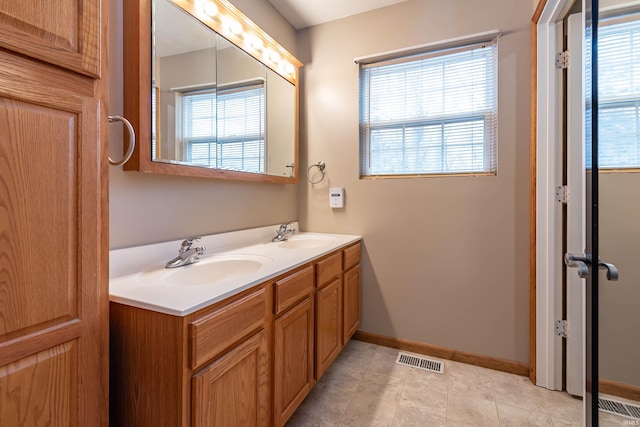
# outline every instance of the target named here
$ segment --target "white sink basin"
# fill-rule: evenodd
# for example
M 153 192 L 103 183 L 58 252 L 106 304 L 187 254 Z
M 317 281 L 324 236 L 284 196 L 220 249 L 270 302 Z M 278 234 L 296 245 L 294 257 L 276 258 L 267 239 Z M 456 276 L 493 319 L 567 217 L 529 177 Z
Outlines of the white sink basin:
M 259 269 L 266 263 L 272 261 L 271 258 L 254 255 L 231 255 L 229 256 L 218 256 L 201 260 L 200 262 L 185 266 L 165 270 L 160 279 L 164 283 L 168 285 L 184 286 L 211 285 L 222 281 L 231 279 L 255 272 Z
M 292 249 L 315 248 L 324 246 L 329 245 L 335 241 L 335 239 L 331 237 L 325 236 L 295 236 L 287 240 L 276 244 L 282 248 Z

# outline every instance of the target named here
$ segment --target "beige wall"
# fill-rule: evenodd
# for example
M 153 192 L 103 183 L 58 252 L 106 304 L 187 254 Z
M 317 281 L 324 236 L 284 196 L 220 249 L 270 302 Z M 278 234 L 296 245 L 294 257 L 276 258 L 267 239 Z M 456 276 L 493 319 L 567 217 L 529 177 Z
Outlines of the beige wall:
M 189 236 L 248 228 L 290 221 L 297 218 L 297 194 L 295 185 L 247 183 L 151 175 L 134 172 L 123 172 L 122 167 L 111 166 L 109 178 L 110 214 L 110 248 L 119 248 L 182 238 Z M 265 0 L 234 0 L 234 4 L 292 53 L 296 54 L 297 43 L 295 29 Z M 122 40 L 122 0 L 112 0 L 111 4 L 110 85 L 109 114 L 122 114 L 123 109 L 122 66 L 123 55 Z M 122 133 L 118 124 L 110 127 L 110 156 L 115 159 L 121 158 L 122 148 Z
M 355 233 L 364 235 L 363 266 L 363 330 L 525 363 L 529 362 L 529 164 L 530 74 L 529 25 L 532 12 L 531 3 L 511 0 L 490 0 L 479 2 L 460 0 L 412 0 L 392 6 L 303 30 L 299 34 L 300 59 L 304 62 L 301 107 L 301 163 L 302 169 L 323 159 L 327 166 L 327 176 L 323 182 L 314 186 L 303 181 L 299 188 L 299 217 L 302 228 L 315 231 Z M 499 42 L 499 163 L 498 176 L 359 180 L 358 115 L 358 67 L 352 60 L 357 57 L 486 31 L 500 29 L 504 33 Z M 329 208 L 328 186 L 344 186 L 346 190 L 346 208 L 333 211 Z
M 640 386 L 640 369 L 636 366 L 640 360 L 640 342 L 638 338 L 640 327 L 639 305 L 640 301 L 640 270 L 638 266 L 640 234 L 640 222 L 637 217 L 640 210 L 640 173 L 635 173 L 600 174 L 599 200 L 600 212 L 600 256 L 603 261 L 614 263 L 619 270 L 620 277 L 618 282 L 607 282 L 603 273 L 600 289 L 600 367 L 601 377 L 619 382 Z

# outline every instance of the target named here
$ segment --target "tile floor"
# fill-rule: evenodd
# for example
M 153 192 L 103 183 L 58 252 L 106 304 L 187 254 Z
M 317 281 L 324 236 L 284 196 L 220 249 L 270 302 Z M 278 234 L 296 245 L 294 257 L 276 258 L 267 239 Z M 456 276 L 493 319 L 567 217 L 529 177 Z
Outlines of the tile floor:
M 399 365 L 395 363 L 398 350 L 358 341 L 351 340 L 289 421 L 286 427 L 341 426 L 416 426 L 425 427 L 544 426 L 582 426 L 582 401 L 560 392 L 554 392 L 534 386 L 528 378 L 455 362 L 445 361 L 445 374 L 439 374 Z M 628 426 L 630 420 L 607 414 L 601 421 L 602 426 Z

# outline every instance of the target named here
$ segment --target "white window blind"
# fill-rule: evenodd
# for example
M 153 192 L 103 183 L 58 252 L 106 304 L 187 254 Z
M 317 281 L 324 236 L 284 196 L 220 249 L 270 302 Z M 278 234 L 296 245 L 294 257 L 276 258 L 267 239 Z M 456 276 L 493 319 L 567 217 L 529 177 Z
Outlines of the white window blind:
M 485 42 L 360 65 L 360 122 L 361 176 L 388 176 L 434 174 L 496 173 L 497 145 L 497 41 L 493 39 Z
M 606 21 L 599 30 L 598 41 L 598 120 L 598 167 L 604 169 L 617 169 L 640 168 L 640 16 L 636 15 L 630 18 Z M 587 166 L 591 167 L 589 156 L 587 156 Z M 590 140 L 587 149 L 590 153 Z
M 264 173 L 265 155 L 264 150 L 265 112 L 264 84 L 225 90 L 210 89 L 184 93 L 180 95 L 182 114 L 179 130 L 183 152 L 181 157 L 192 163 L 224 169 L 258 173 Z

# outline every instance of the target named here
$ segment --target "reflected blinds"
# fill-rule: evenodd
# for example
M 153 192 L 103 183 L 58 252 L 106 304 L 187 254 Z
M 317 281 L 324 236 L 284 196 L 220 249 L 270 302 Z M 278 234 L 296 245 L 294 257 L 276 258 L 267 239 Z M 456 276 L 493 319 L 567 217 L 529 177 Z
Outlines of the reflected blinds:
M 606 21 L 599 29 L 598 38 L 598 119 L 598 167 L 604 169 L 640 168 L 640 16 L 636 15 L 631 17 Z M 587 167 L 591 166 L 587 157 Z M 586 141 L 590 146 L 590 140 Z
M 496 173 L 497 167 L 497 40 L 493 39 L 486 42 L 360 65 L 360 118 L 361 176 L 386 176 L 431 174 Z
M 256 85 L 250 88 L 245 87 L 223 91 L 212 89 L 180 94 L 182 111 L 180 129 L 181 144 L 182 149 L 181 158 L 192 163 L 224 169 L 258 173 L 264 173 L 265 155 L 264 143 L 265 125 L 265 104 L 264 85 Z

